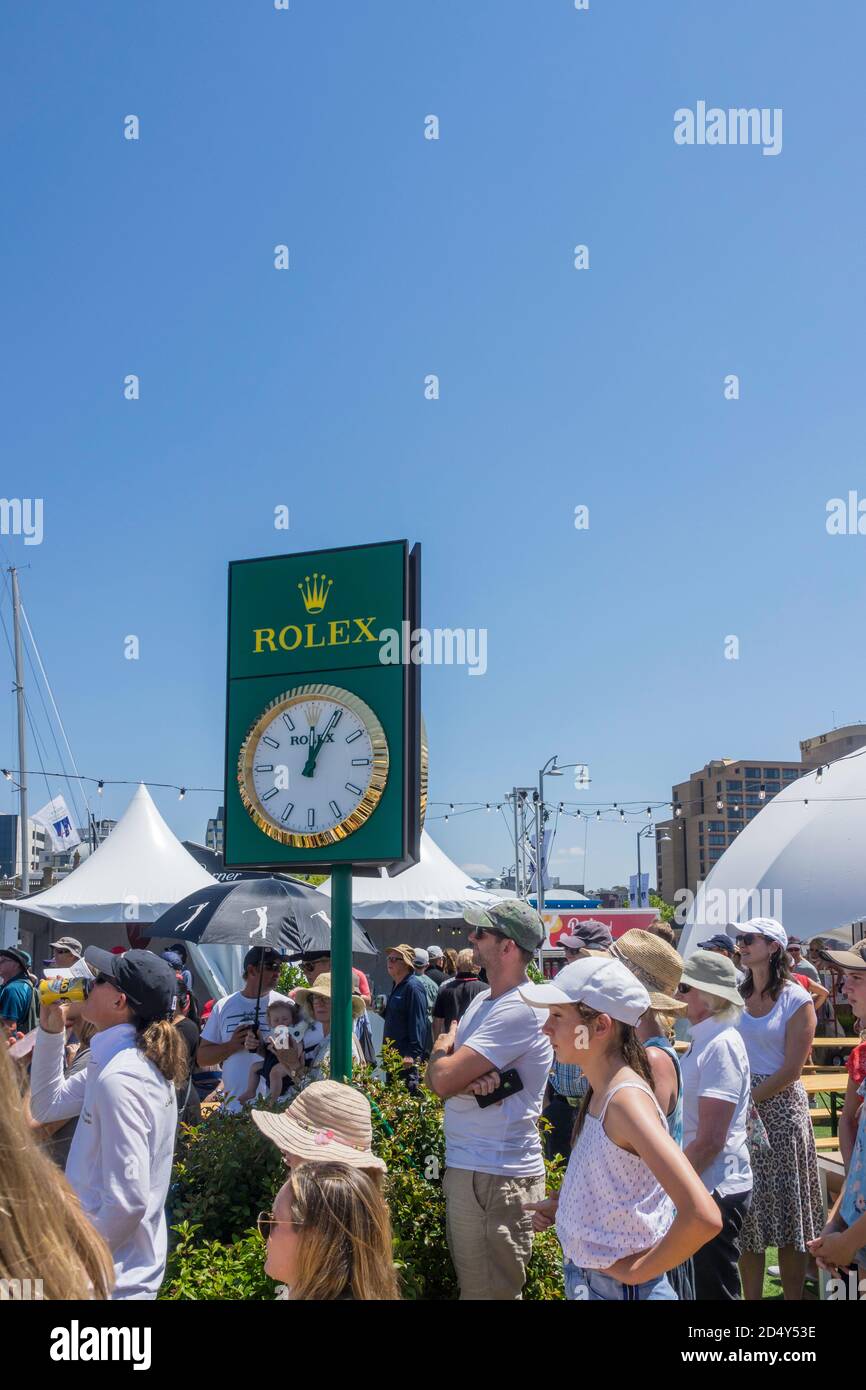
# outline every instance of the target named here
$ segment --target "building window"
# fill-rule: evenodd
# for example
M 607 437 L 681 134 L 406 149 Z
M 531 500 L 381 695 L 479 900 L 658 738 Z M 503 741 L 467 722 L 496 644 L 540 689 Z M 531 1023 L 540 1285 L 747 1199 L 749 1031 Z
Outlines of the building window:
M 761 775 L 761 769 L 757 768 L 747 767 L 745 770 L 745 776 L 748 778 L 756 778 L 760 779 Z
M 709 837 L 709 842 L 710 846 L 723 846 L 727 843 L 724 834 L 712 833 Z
M 714 820 L 708 822 L 708 827 L 710 831 L 723 831 L 725 827 L 724 825 L 724 821 L 718 820 Z
M 746 798 L 745 798 L 747 806 L 752 805 L 760 805 L 760 796 L 756 793 L 747 793 Z
M 774 768 L 764 768 L 764 779 L 778 779 L 780 776 L 780 770 L 778 766 Z
M 793 780 L 799 777 L 800 773 L 800 769 L 794 768 L 787 768 L 782 770 L 782 776 L 784 780 Z
M 729 791 L 742 791 L 743 783 L 741 779 L 728 779 L 726 782 L 726 789 Z

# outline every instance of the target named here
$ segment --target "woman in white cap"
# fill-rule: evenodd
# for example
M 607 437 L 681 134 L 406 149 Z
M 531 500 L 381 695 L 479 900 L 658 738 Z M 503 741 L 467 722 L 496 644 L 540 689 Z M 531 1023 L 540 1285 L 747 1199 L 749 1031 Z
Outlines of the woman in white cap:
M 753 1178 L 747 1141 L 747 1127 L 751 1104 L 750 1074 L 745 1045 L 738 1027 L 743 1008 L 734 961 L 719 951 L 697 949 L 684 964 L 677 992 L 685 1004 L 692 1042 L 681 1063 L 684 1087 L 683 1142 L 685 1154 L 713 1197 L 724 1223 L 721 1232 L 694 1255 L 695 1298 L 699 1301 L 738 1300 L 741 1296 L 738 1262 L 740 1255 L 739 1235 L 751 1200 Z
M 770 1144 L 753 1144 L 751 1154 L 754 1181 L 752 1201 L 742 1227 L 740 1266 L 746 1300 L 762 1299 L 766 1249 L 777 1246 L 784 1298 L 798 1301 L 803 1295 L 808 1256 L 807 1242 L 819 1236 L 824 1220 L 816 1150 L 807 1096 L 799 1078 L 812 1046 L 816 1025 L 815 1009 L 808 991 L 792 980 L 785 929 L 775 919 L 758 917 L 738 926 L 736 942 L 746 977 L 740 986 L 745 1005 L 739 1024 L 749 1062 L 753 1098 Z
M 531 1208 L 538 1231 L 555 1222 L 564 1257 L 566 1298 L 573 1300 L 636 1301 L 677 1299 L 666 1272 L 681 1264 L 721 1229 L 721 1220 L 708 1192 L 669 1134 L 666 1119 L 652 1091 L 652 1072 L 634 1027 L 651 1004 L 647 991 L 621 961 L 590 957 L 564 967 L 553 985 L 523 987 L 520 994 L 530 1006 L 549 1010 L 543 1029 L 560 1061 L 580 1064 L 590 1084 L 575 1124 L 575 1139 L 561 1191 Z

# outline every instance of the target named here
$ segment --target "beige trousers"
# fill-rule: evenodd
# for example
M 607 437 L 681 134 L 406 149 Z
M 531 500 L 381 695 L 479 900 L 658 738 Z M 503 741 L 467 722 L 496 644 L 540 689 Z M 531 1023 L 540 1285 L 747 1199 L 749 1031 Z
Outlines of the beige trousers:
M 459 1282 L 461 1300 L 517 1300 L 521 1298 L 533 1241 L 531 1214 L 524 1212 L 524 1203 L 541 1201 L 546 1193 L 544 1177 L 513 1178 L 450 1168 L 445 1171 L 443 1185 L 446 1201 L 446 1228 L 448 1245 Z

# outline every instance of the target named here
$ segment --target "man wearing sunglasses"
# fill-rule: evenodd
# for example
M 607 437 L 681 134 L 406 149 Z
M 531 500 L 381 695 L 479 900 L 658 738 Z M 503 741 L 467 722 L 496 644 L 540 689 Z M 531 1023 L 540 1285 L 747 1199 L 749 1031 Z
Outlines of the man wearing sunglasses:
M 544 1195 L 544 1162 L 538 1124 L 545 1087 L 553 1059 L 551 1044 L 541 1030 L 542 1016 L 523 1001 L 519 989 L 527 984 L 526 968 L 546 936 L 540 916 L 527 902 L 518 899 L 501 901 L 486 909 L 469 907 L 464 914 L 476 963 L 485 969 L 490 988 L 473 999 L 462 1018 L 441 1034 L 434 1045 L 424 1082 L 445 1100 L 446 1171 L 444 1179 L 447 1239 L 460 1286 L 460 1300 L 520 1300 L 533 1241 L 532 1217 L 525 1204 L 541 1201 Z M 498 1090 L 503 1073 L 511 1074 L 508 1095 L 482 1108 L 477 1100 Z
M 197 1066 L 205 1070 L 218 1066 L 222 1066 L 223 1088 L 230 1098 L 226 1108 L 231 1113 L 237 1113 L 242 1107 L 236 1098 L 247 1090 L 251 1066 L 256 1060 L 255 1049 L 269 1037 L 271 1032 L 267 1019 L 267 1009 L 272 1002 L 287 1001 L 288 997 L 275 989 L 282 962 L 281 954 L 273 948 L 260 946 L 249 949 L 243 962 L 244 984 L 242 989 L 218 1001 L 214 1006 L 202 1032 L 197 1055 Z
M 306 978 L 307 987 L 312 986 L 321 974 L 331 974 L 331 956 L 328 952 L 302 957 L 298 963 L 300 969 Z M 368 980 L 366 974 L 353 966 L 352 971 L 354 986 L 354 990 L 361 995 L 368 1009 L 372 1007 L 372 997 Z

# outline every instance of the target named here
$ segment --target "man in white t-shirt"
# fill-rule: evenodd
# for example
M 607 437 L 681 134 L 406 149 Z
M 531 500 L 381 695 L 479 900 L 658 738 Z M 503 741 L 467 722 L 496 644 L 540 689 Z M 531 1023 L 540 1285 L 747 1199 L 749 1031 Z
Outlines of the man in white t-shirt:
M 475 962 L 485 969 L 490 988 L 473 999 L 464 1015 L 435 1040 L 424 1083 L 445 1099 L 446 1172 L 444 1179 L 447 1237 L 463 1300 L 520 1300 L 532 1247 L 532 1218 L 525 1205 L 544 1199 L 544 1155 L 538 1130 L 544 1090 L 553 1060 L 551 1045 L 540 1029 L 545 1017 L 524 1003 L 518 990 L 527 983 L 526 967 L 545 937 L 539 914 L 525 902 L 517 899 L 500 902 L 487 909 L 471 907 L 465 911 Z M 482 1108 L 477 1100 L 498 1088 L 502 1072 L 516 1071 L 520 1088 L 502 1100 Z
M 283 959 L 275 948 L 258 946 L 248 951 L 243 962 L 244 984 L 242 989 L 216 1002 L 202 1032 L 197 1055 L 197 1065 L 204 1069 L 222 1065 L 223 1087 L 231 1098 L 226 1107 L 233 1114 L 242 1108 L 236 1097 L 247 1090 L 251 1065 L 258 1059 L 255 1049 L 257 1041 L 264 1042 L 271 1034 L 267 1018 L 267 1007 L 274 1001 L 287 1000 L 287 996 L 274 990 Z

